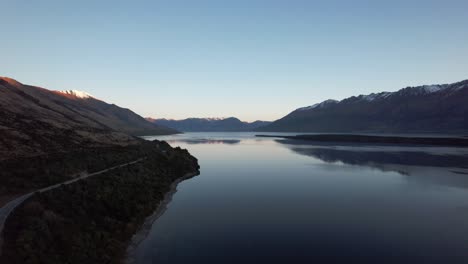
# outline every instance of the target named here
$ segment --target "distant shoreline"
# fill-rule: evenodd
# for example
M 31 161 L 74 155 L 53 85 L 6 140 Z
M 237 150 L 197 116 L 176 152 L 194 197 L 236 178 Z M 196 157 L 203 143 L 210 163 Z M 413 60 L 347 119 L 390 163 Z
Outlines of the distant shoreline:
M 413 145 L 447 146 L 462 147 L 468 147 L 468 138 L 456 137 L 413 137 L 391 136 L 375 136 L 351 134 L 328 134 L 306 135 L 285 136 L 283 135 L 264 135 L 260 134 L 255 137 L 267 137 L 288 139 L 297 140 L 313 141 L 317 142 L 354 143 L 386 144 Z

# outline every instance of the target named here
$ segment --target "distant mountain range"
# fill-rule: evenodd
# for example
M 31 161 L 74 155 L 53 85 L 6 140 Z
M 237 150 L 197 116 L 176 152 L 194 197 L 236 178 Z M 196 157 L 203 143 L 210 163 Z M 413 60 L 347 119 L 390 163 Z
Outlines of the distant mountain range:
M 153 124 L 130 110 L 97 99 L 86 93 L 77 91 L 53 91 L 38 87 L 26 85 L 10 78 L 0 77 L 0 159 L 25 156 L 31 156 L 86 147 L 121 145 L 135 144 L 138 140 L 132 135 L 169 134 L 178 132 L 175 130 Z
M 159 119 L 147 118 L 147 120 L 156 124 L 164 126 L 185 132 L 233 132 L 248 131 L 252 131 L 258 128 L 269 124 L 270 122 L 265 121 L 245 122 L 241 121 L 233 116 L 228 118 L 191 118 L 180 120 L 163 119 Z
M 360 132 L 409 133 L 468 133 L 468 79 L 457 83 L 438 85 L 427 85 L 415 87 L 407 87 L 395 92 L 382 92 L 350 97 L 340 101 L 330 100 L 297 109 L 286 116 L 268 125 L 256 129 L 260 131 L 289 132 L 333 132 L 337 133 Z

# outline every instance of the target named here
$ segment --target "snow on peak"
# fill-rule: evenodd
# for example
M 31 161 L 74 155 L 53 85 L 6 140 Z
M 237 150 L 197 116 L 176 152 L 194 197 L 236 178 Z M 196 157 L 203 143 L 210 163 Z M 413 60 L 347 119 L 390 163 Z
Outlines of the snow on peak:
M 457 86 L 453 89 L 456 91 L 464 89 L 466 87 L 468 87 L 468 84 L 464 84 Z
M 442 90 L 448 86 L 446 85 L 426 85 L 422 86 L 422 88 L 425 92 L 430 93 L 437 92 L 441 90 Z
M 362 99 L 366 100 L 367 101 L 372 101 L 376 99 L 378 95 L 374 93 L 371 93 L 371 94 L 363 96 Z
M 421 95 L 439 92 L 449 87 L 449 85 L 445 84 L 441 85 L 426 85 L 414 87 L 408 87 L 400 90 L 397 92 L 404 91 L 409 91 L 413 93 L 414 94 Z
M 370 102 L 373 101 L 377 99 L 386 98 L 388 97 L 393 93 L 389 92 L 382 92 L 378 93 L 373 93 L 366 95 L 361 95 L 357 98 Z
M 319 103 L 315 104 L 310 106 L 304 107 L 297 109 L 299 111 L 308 110 L 316 108 L 321 108 L 327 105 L 332 104 L 338 103 L 339 101 L 331 99 L 329 99 Z
M 83 99 L 92 98 L 94 97 L 90 94 L 82 91 L 74 90 L 67 90 L 63 91 L 58 91 L 63 94 L 72 96 Z

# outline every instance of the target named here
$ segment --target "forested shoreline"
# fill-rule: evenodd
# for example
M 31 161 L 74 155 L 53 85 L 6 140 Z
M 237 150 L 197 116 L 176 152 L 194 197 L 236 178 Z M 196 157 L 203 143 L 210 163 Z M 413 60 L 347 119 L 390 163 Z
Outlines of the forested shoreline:
M 147 217 L 154 212 L 173 182 L 182 177 L 199 172 L 198 161 L 185 150 L 178 148 L 172 148 L 165 142 L 143 142 L 137 149 L 130 149 L 128 153 L 120 151 L 114 154 L 119 157 L 134 158 L 146 157 L 140 162 L 120 168 L 42 193 L 36 193 L 13 212 L 7 220 L 3 236 L 4 240 L 1 263 L 120 263 L 125 257 L 126 248 L 132 236 Z M 107 162 L 114 164 L 120 158 Z M 99 166 L 92 165 L 97 171 Z

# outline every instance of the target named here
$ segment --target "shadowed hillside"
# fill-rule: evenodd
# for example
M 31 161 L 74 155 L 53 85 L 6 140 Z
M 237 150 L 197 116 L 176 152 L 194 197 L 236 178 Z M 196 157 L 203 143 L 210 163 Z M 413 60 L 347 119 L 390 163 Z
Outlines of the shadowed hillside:
M 271 123 L 267 121 L 244 122 L 234 117 L 228 118 L 190 118 L 181 120 L 163 119 L 159 119 L 147 118 L 147 120 L 156 124 L 172 128 L 178 130 L 186 132 L 233 132 L 252 131 L 256 129 L 265 126 Z
M 134 145 L 137 141 L 132 135 L 174 134 L 175 130 L 155 125 L 131 111 L 88 96 L 83 96 L 84 93 L 51 91 L 43 88 L 22 84 L 10 78 L 0 77 L 0 159 L 5 159 L 15 157 L 33 156 L 47 153 L 60 152 L 80 147 L 120 146 Z
M 286 116 L 264 127 L 257 129 L 261 131 L 292 132 L 374 132 L 397 133 L 466 133 L 468 129 L 468 79 L 457 83 L 440 85 L 429 85 L 414 87 L 408 87 L 395 92 L 384 92 L 350 97 L 340 101 L 328 100 L 311 106 L 299 108 Z

